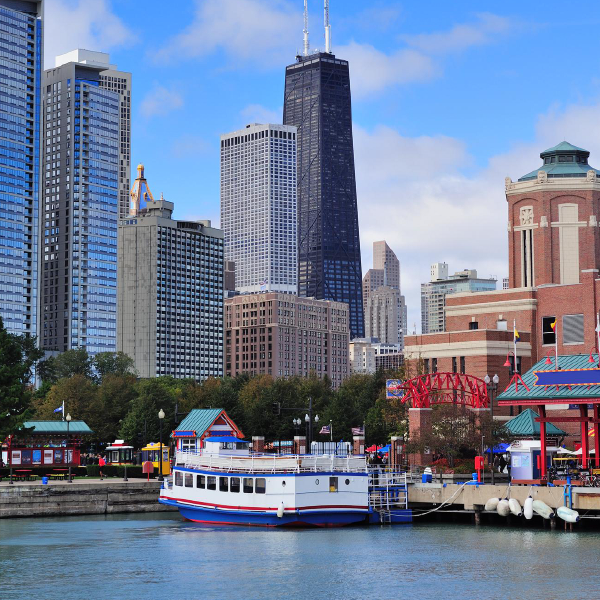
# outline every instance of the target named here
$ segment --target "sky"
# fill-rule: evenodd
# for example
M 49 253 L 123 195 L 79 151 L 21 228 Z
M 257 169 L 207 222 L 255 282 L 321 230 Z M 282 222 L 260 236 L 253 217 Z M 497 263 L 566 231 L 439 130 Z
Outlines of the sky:
M 516 179 L 541 165 L 539 152 L 564 140 L 591 151 L 590 164 L 600 168 L 600 36 L 596 2 L 581 0 L 574 11 L 570 1 L 485 3 L 478 0 L 413 2 L 389 0 L 330 0 L 333 53 L 350 62 L 354 141 L 363 273 L 372 266 L 372 242 L 385 239 L 401 261 L 401 285 L 408 306 L 409 332 L 420 331 L 420 283 L 428 280 L 430 263 L 447 261 L 451 273 L 467 268 L 477 269 L 479 276 L 501 278 L 508 275 L 505 178 Z M 175 218 L 219 220 L 219 136 L 253 122 L 281 123 L 285 67 L 302 47 L 302 0 L 182 0 L 173 5 L 157 0 L 46 0 L 45 65 L 51 68 L 55 56 L 76 48 L 110 52 L 112 63 L 133 74 L 132 167 L 144 162 L 151 191 L 175 203 Z M 308 0 L 311 48 L 324 48 L 322 0 Z

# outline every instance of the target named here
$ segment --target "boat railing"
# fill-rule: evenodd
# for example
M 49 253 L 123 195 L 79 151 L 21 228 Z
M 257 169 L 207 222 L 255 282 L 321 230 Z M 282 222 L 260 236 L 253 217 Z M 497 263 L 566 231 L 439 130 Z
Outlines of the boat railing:
M 252 454 L 247 456 L 233 455 L 225 456 L 199 452 L 176 452 L 176 465 L 188 468 L 204 468 L 228 472 L 265 473 L 322 472 L 326 471 L 337 472 L 367 472 L 367 466 L 364 457 L 357 457 L 349 456 L 345 457 L 321 455 L 286 455 Z
M 389 511 L 395 508 L 408 508 L 408 473 L 393 467 L 387 467 L 379 465 L 369 465 L 369 504 L 372 509 L 379 511 Z

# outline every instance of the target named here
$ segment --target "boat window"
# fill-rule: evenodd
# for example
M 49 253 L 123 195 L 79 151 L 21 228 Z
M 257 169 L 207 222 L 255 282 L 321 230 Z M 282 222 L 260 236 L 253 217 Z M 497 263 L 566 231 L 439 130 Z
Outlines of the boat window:
M 204 475 L 197 475 L 197 482 L 196 484 L 197 488 L 202 488 L 203 490 L 206 486 L 206 479 Z
M 244 478 L 243 483 L 243 492 L 246 493 L 253 493 L 254 486 L 253 485 L 253 481 L 255 481 L 251 478 Z
M 175 473 L 174 484 L 176 486 L 183 486 L 183 473 L 179 471 L 176 471 Z
M 232 477 L 230 481 L 230 491 L 235 493 L 239 493 L 240 491 L 240 478 L 238 477 Z
M 219 490 L 223 492 L 227 492 L 228 490 L 228 477 L 220 477 L 219 480 Z
M 330 477 L 329 480 L 329 491 L 332 492 L 337 492 L 338 490 L 338 477 Z
M 264 478 L 256 478 L 255 492 L 258 494 L 264 494 L 266 489 L 266 479 Z
M 216 490 L 216 477 L 212 476 L 208 476 L 207 479 L 207 489 L 212 490 Z
M 185 476 L 185 487 L 193 487 L 193 474 L 191 473 L 186 473 Z
M 348 485 L 350 484 L 350 480 L 349 479 L 345 479 L 345 484 Z
M 241 450 L 243 450 L 247 448 L 247 444 L 242 442 L 243 443 L 236 443 L 236 449 Z

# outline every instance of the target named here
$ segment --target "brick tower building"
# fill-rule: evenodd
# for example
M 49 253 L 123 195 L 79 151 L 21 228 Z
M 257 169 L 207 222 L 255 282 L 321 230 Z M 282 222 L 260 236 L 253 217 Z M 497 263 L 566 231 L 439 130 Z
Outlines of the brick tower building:
M 405 356 L 410 364 L 422 358 L 424 370 L 461 372 L 480 377 L 500 375 L 500 392 L 508 383 L 513 370 L 504 366 L 508 359 L 513 365 L 513 322 L 521 336 L 517 345 L 517 368 L 522 374 L 546 354 L 553 358 L 556 340 L 559 354 L 583 354 L 597 351 L 595 327 L 600 306 L 600 234 L 598 219 L 600 208 L 600 172 L 588 164 L 589 152 L 565 142 L 541 153 L 543 165 L 514 182 L 508 177 L 505 183 L 508 212 L 509 262 L 509 288 L 492 292 L 459 293 L 446 297 L 446 332 L 406 337 Z M 502 415 L 504 409 L 495 409 L 495 415 Z M 567 404 L 558 409 L 569 409 Z

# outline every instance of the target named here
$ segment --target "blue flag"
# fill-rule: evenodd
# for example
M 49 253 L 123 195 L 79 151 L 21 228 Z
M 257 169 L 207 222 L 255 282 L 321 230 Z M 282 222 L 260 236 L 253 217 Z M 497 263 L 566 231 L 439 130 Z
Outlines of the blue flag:
M 53 410 L 54 413 L 60 412 L 63 412 L 63 406 L 61 406 Z

